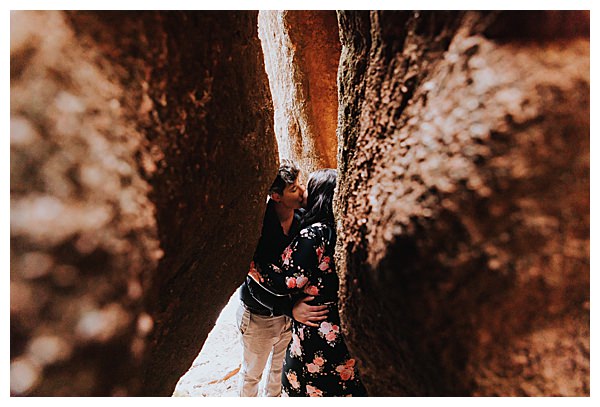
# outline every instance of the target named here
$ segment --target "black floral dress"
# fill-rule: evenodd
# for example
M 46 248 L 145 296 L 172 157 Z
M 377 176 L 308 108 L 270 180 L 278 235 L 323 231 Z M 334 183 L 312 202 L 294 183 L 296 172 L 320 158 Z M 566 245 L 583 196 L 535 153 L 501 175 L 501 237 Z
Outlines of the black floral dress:
M 337 307 L 339 282 L 335 269 L 333 258 L 336 237 L 334 226 L 322 223 L 316 223 L 301 230 L 299 234 L 283 252 L 279 266 L 272 265 L 266 270 L 261 271 L 262 282 L 276 292 L 282 294 L 291 294 L 302 292 L 316 297 L 310 305 L 328 305 L 329 309 L 326 320 L 322 321 L 319 327 L 311 327 L 293 320 L 292 333 L 292 340 L 287 350 L 282 374 L 283 396 L 366 396 L 366 392 L 359 378 L 355 359 L 350 356 L 341 332 L 339 312 Z

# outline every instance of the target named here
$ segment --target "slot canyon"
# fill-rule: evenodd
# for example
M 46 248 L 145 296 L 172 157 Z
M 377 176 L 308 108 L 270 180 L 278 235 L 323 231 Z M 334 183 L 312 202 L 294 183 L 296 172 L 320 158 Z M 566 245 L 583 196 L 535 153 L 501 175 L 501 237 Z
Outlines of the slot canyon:
M 335 260 L 340 281 L 340 309 L 344 334 L 370 396 L 590 396 L 590 11 L 12 11 L 10 26 L 10 342 L 11 396 L 169 396 L 196 356 L 225 304 L 244 278 L 259 237 L 267 192 L 282 157 L 294 159 L 306 174 L 321 167 L 338 168 L 338 183 L 334 203 L 338 235 Z

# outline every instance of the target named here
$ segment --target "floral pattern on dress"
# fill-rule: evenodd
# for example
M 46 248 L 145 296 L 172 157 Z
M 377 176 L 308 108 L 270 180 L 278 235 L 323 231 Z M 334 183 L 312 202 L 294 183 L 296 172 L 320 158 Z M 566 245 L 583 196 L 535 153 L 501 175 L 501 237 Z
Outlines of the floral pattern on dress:
M 311 397 L 323 397 L 323 392 L 319 389 L 315 387 L 310 385 L 306 385 L 306 390 L 307 394 Z
M 333 260 L 335 244 L 335 230 L 332 226 L 322 223 L 316 223 L 301 230 L 299 234 L 282 253 L 279 265 L 263 272 L 262 276 L 265 284 L 279 294 L 295 294 L 302 293 L 316 297 L 309 304 L 314 305 L 327 304 L 329 311 L 326 320 L 320 322 L 318 327 L 310 327 L 293 320 L 292 331 L 292 339 L 287 350 L 283 368 L 282 379 L 283 394 L 287 396 L 308 396 L 312 397 L 343 396 L 365 396 L 366 392 L 361 382 L 355 359 L 350 356 L 341 331 L 339 313 L 337 306 L 339 283 Z
M 302 348 L 301 341 L 299 336 L 295 331 L 292 335 L 292 339 L 289 346 L 289 352 L 292 357 L 301 357 L 303 352 L 302 353 Z
M 300 388 L 300 384 L 298 381 L 297 376 L 295 372 L 290 370 L 291 371 L 286 372 L 285 374 L 290 384 L 293 389 L 298 389 Z
M 282 265 L 286 266 L 289 265 L 292 253 L 292 250 L 290 246 L 289 247 L 288 245 L 282 254 Z
M 321 356 L 323 352 L 316 352 L 314 357 L 312 361 L 311 362 L 306 364 L 306 368 L 309 373 L 318 373 L 322 372 L 326 359 Z
M 325 339 L 330 346 L 335 346 L 336 342 L 340 341 L 337 339 L 341 339 L 340 330 L 339 326 L 331 323 L 327 321 L 323 321 L 320 325 L 318 331 L 320 336 Z
M 342 365 L 338 365 L 336 368 L 336 372 L 338 372 L 341 380 L 346 381 L 354 379 L 355 373 L 354 368 L 355 364 L 355 360 L 353 359 L 349 359 Z

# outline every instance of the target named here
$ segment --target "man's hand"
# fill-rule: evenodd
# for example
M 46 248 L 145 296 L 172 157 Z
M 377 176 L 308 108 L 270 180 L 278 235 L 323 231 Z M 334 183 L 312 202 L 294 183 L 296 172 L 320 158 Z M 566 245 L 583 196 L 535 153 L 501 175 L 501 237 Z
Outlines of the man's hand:
M 317 305 L 319 306 L 308 305 L 307 302 L 311 301 L 315 298 L 312 296 L 308 296 L 298 301 L 297 301 L 292 310 L 293 318 L 297 321 L 308 326 L 315 327 L 319 327 L 319 323 L 318 325 L 317 322 L 325 320 L 327 317 L 328 310 L 326 305 Z

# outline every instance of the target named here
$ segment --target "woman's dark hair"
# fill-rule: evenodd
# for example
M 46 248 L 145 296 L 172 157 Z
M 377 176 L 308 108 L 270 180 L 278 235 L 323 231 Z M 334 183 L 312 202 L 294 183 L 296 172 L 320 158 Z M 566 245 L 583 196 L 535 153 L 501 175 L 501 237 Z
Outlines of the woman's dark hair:
M 322 169 L 311 173 L 307 187 L 308 195 L 306 212 L 302 219 L 302 223 L 301 227 L 305 227 L 317 222 L 328 223 L 334 225 L 334 219 L 332 203 L 334 192 L 336 185 L 337 171 L 333 169 Z

